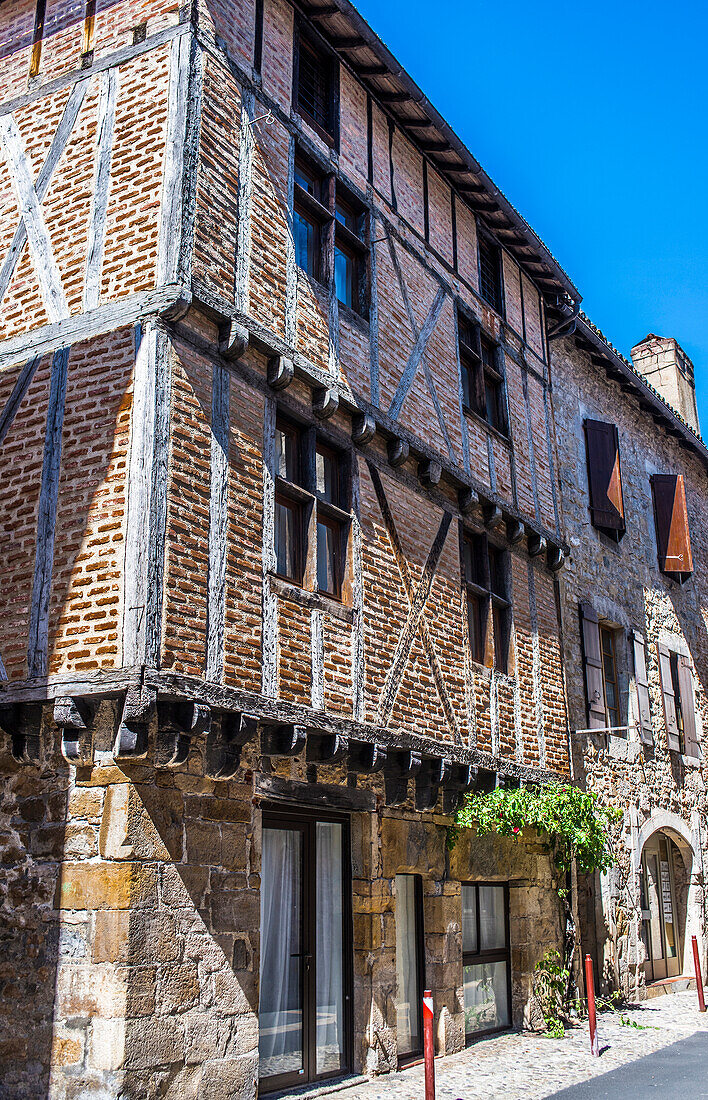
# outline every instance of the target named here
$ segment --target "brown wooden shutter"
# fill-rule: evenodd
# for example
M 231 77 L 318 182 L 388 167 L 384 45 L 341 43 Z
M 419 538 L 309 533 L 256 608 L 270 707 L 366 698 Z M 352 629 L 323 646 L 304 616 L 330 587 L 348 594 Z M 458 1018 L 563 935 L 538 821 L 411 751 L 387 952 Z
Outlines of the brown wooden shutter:
M 660 674 L 664 712 L 668 743 L 668 748 L 673 751 L 681 751 L 680 737 L 678 726 L 674 691 L 671 673 L 670 652 L 666 646 L 659 642 L 658 647 Z
M 581 603 L 580 609 L 585 677 L 588 727 L 592 729 L 605 729 L 607 724 L 604 695 L 604 688 L 598 617 L 593 607 L 588 603 Z
M 690 657 L 679 655 L 678 665 L 679 671 L 679 685 L 681 708 L 683 718 L 684 750 L 685 754 L 696 757 L 700 755 L 696 729 L 694 684 Z
M 654 475 L 651 480 L 653 496 L 660 570 L 672 575 L 688 575 L 693 572 L 693 567 L 684 480 L 683 475 Z
M 623 497 L 617 427 L 613 424 L 591 420 L 585 420 L 586 446 L 592 522 L 597 527 L 619 532 L 625 532 Z
M 639 729 L 642 742 L 653 745 L 653 730 L 646 664 L 646 649 L 644 637 L 639 631 L 633 630 L 632 634 L 634 669 L 638 703 L 638 711 Z

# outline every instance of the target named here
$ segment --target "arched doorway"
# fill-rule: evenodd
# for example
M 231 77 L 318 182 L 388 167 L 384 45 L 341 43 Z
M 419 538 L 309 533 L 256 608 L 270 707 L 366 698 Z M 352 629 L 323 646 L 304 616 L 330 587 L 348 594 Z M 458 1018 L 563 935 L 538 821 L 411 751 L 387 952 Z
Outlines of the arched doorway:
M 644 965 L 646 982 L 650 982 L 678 976 L 682 973 L 683 948 L 686 920 L 687 882 L 683 861 L 678 847 L 667 833 L 659 830 L 647 840 L 642 851 L 640 875 L 641 919 L 641 933 L 646 953 Z

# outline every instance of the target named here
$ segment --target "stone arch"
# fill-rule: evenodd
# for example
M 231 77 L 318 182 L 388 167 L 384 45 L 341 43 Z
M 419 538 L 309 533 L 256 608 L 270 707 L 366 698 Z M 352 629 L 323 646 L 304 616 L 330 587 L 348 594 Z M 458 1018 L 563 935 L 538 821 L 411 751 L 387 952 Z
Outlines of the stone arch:
M 633 852 L 633 864 L 636 875 L 640 873 L 642 854 L 647 841 L 657 833 L 663 833 L 676 844 L 683 866 L 675 869 L 678 880 L 676 886 L 677 895 L 678 921 L 682 942 L 682 974 L 691 974 L 693 970 L 691 943 L 691 936 L 695 934 L 702 943 L 701 894 L 698 873 L 698 846 L 690 825 L 677 814 L 666 810 L 655 810 L 638 831 L 636 845 Z

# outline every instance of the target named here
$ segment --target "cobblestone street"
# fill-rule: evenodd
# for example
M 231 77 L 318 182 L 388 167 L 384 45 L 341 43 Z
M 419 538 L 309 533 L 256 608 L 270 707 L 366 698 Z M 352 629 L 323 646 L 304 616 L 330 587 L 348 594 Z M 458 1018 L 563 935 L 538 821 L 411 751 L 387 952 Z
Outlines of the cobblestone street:
M 587 1024 L 570 1029 L 563 1040 L 549 1039 L 531 1033 L 510 1033 L 480 1041 L 464 1052 L 436 1060 L 436 1100 L 474 1100 L 478 1098 L 503 1097 L 508 1100 L 542 1100 L 570 1086 L 607 1073 L 700 1031 L 708 1034 L 708 1018 L 698 1014 L 696 992 L 686 991 L 646 1001 L 640 1006 L 620 1012 L 600 1014 L 598 1023 L 601 1057 L 595 1060 L 590 1056 Z M 420 1100 L 424 1095 L 423 1065 L 417 1065 L 398 1074 L 380 1078 L 347 1090 L 342 1095 L 349 1100 Z M 621 1023 L 621 1017 L 638 1024 L 640 1028 Z

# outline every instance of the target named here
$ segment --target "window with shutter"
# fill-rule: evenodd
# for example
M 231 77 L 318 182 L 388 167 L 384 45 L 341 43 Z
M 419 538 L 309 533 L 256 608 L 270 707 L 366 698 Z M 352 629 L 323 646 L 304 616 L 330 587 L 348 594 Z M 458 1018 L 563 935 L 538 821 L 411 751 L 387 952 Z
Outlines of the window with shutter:
M 683 750 L 687 756 L 700 757 L 700 752 L 696 728 L 695 701 L 693 674 L 690 659 L 684 655 L 678 655 L 678 679 L 683 727 Z
M 593 607 L 588 603 L 581 603 L 580 609 L 585 677 L 588 727 L 592 729 L 603 729 L 607 726 L 606 717 L 603 678 L 603 666 L 598 617 Z
M 683 475 L 672 475 L 654 475 L 651 479 L 659 562 L 661 571 L 682 583 L 693 573 L 693 566 L 684 481 Z
M 658 649 L 661 685 L 668 746 L 669 750 L 678 752 L 682 750 L 681 739 L 676 702 L 676 687 L 672 667 L 672 654 L 664 644 L 658 643 Z
M 635 683 L 637 696 L 639 731 L 642 742 L 649 745 L 653 744 L 653 730 L 646 664 L 646 647 L 644 637 L 640 632 L 635 630 L 632 634 L 632 644 L 633 650 Z
M 625 524 L 618 436 L 617 427 L 613 424 L 587 419 L 585 423 L 586 448 L 590 499 L 590 508 L 593 525 L 619 541 L 626 529 Z

